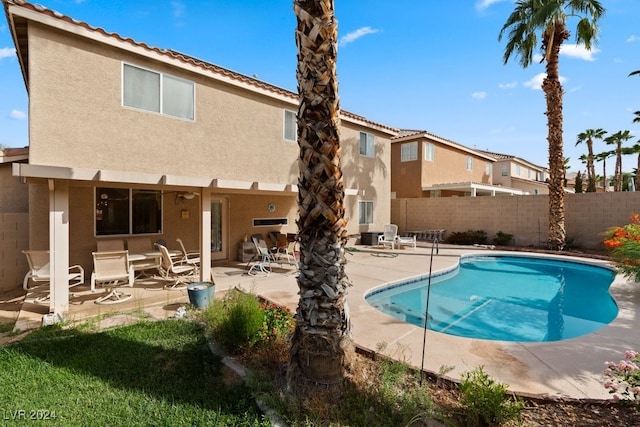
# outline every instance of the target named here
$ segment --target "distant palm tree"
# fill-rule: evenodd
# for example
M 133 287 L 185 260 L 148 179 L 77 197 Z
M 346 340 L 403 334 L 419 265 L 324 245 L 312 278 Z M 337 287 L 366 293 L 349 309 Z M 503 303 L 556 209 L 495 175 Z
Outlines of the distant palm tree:
M 593 148 L 593 139 L 602 139 L 606 133 L 603 129 L 599 128 L 597 129 L 588 129 L 578 134 L 577 139 L 576 146 L 582 143 L 586 143 L 588 152 L 587 159 L 587 192 L 595 192 L 595 170 Z
M 521 67 L 526 68 L 532 63 L 534 50 L 539 46 L 537 32 L 541 31 L 541 46 L 543 57 L 542 61 L 546 62 L 546 75 L 541 86 L 545 94 L 548 131 L 550 182 L 549 183 L 549 220 L 548 245 L 553 249 L 562 250 L 566 244 L 564 205 L 565 190 L 563 184 L 564 175 L 563 162 L 563 117 L 562 113 L 563 93 L 559 71 L 559 56 L 562 43 L 571 36 L 567 28 L 567 17 L 579 17 L 576 29 L 576 43 L 583 44 L 587 51 L 591 49 L 592 42 L 596 42 L 597 20 L 606 12 L 598 0 L 518 0 L 515 4 L 515 8 L 500 31 L 499 41 L 508 29 L 509 37 L 503 58 L 505 65 L 513 54 L 519 55 Z
M 341 384 L 351 367 L 355 353 L 355 346 L 350 336 L 350 325 L 346 300 L 346 291 L 349 285 L 344 268 L 346 262 L 344 247 L 347 239 L 344 199 L 345 195 L 341 163 L 341 147 L 339 131 L 339 101 L 336 69 L 337 49 L 337 27 L 333 0 L 294 0 L 294 9 L 297 19 L 296 35 L 299 108 L 297 112 L 299 156 L 298 205 L 299 215 L 298 224 L 301 253 L 298 278 L 299 296 L 295 329 L 291 339 L 288 378 L 289 385 L 293 387 L 297 384 Z
M 622 191 L 623 174 L 622 171 L 622 144 L 632 138 L 630 131 L 626 130 L 624 131 L 619 131 L 615 133 L 604 139 L 605 143 L 608 145 L 615 145 L 615 149 L 614 152 L 616 156 L 616 161 L 614 173 L 614 191 Z
M 636 191 L 640 191 L 640 178 L 638 175 L 638 171 L 640 171 L 640 139 L 632 146 L 623 148 L 622 153 L 624 155 L 630 155 L 637 154 L 637 165 L 634 171 L 635 187 Z
M 602 161 L 603 163 L 603 172 L 602 179 L 604 191 L 607 192 L 608 190 L 607 180 L 606 167 L 606 159 L 610 157 L 616 153 L 613 151 L 608 151 L 606 152 L 602 152 L 595 155 L 594 158 L 597 161 Z

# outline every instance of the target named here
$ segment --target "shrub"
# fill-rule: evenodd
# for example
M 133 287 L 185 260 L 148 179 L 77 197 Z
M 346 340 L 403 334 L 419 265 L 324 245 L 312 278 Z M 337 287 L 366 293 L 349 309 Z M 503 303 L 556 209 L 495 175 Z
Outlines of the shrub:
M 464 232 L 454 232 L 449 235 L 446 239 L 447 243 L 463 245 L 484 244 L 487 238 L 487 234 L 482 230 L 471 230 L 471 229 Z
M 513 238 L 513 234 L 503 233 L 502 231 L 498 231 L 494 237 L 492 242 L 496 245 L 501 246 L 506 246 L 510 244 Z
M 492 379 L 484 372 L 482 367 L 478 367 L 474 371 L 462 373 L 462 380 L 460 384 L 460 388 L 462 395 L 462 403 L 466 409 L 467 421 L 467 425 L 474 426 L 490 426 L 499 425 L 508 421 L 518 419 L 525 404 L 521 400 L 514 397 L 510 399 L 507 395 L 507 387 L 503 384 L 496 382 Z
M 261 300 L 255 294 L 245 293 L 238 290 L 230 290 L 223 299 L 215 300 L 212 305 L 201 313 L 201 318 L 206 325 L 209 333 L 216 341 L 229 352 L 238 353 L 255 346 L 270 343 L 282 338 L 286 338 L 292 331 L 294 326 L 293 317 L 287 308 Z
M 615 227 L 609 230 L 606 234 L 606 238 L 603 243 L 607 249 L 609 249 L 619 271 L 625 275 L 633 278 L 637 281 L 640 281 L 640 214 L 633 214 L 630 219 L 630 223 L 621 227 Z
M 605 381 L 604 386 L 613 396 L 614 400 L 629 400 L 638 402 L 638 409 L 640 409 L 640 353 L 630 350 L 625 353 L 625 358 L 618 363 L 612 362 L 605 362 L 607 367 L 604 372 Z

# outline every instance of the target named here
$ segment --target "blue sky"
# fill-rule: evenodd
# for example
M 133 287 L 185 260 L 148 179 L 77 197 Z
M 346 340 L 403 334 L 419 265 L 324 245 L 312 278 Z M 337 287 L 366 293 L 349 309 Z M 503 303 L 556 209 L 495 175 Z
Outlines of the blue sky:
M 506 41 L 498 42 L 499 31 L 514 7 L 512 0 L 365 0 L 335 0 L 339 34 L 338 75 L 341 108 L 393 127 L 425 130 L 469 147 L 515 155 L 539 165 L 547 165 L 547 132 L 544 95 L 539 86 L 545 65 L 536 62 L 524 70 L 516 56 L 505 66 L 502 59 Z M 172 49 L 296 92 L 296 50 L 294 34 L 296 22 L 291 0 L 216 0 L 200 1 L 178 0 L 37 0 L 41 4 L 71 17 L 153 46 Z M 573 172 L 584 168 L 578 157 L 587 151 L 584 145 L 575 147 L 576 135 L 588 128 L 603 128 L 610 133 L 629 129 L 635 138 L 627 144 L 635 143 L 640 135 L 640 125 L 632 123 L 634 111 L 640 110 L 640 76 L 628 77 L 629 72 L 640 69 L 640 0 L 600 0 L 607 11 L 601 22 L 598 43 L 590 53 L 575 47 L 575 21 L 568 21 L 572 36 L 566 43 L 559 63 L 564 87 L 564 148 Z M 2 17 L 0 27 L 0 145 L 19 148 L 28 144 L 28 99 L 6 22 Z M 623 170 L 631 171 L 637 160 L 630 156 L 623 159 Z M 602 142 L 596 142 L 595 153 L 611 149 Z

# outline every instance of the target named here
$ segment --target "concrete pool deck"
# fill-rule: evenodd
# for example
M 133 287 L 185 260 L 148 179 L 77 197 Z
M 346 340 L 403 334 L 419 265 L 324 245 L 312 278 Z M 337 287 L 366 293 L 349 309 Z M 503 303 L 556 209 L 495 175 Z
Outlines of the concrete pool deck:
M 525 343 L 483 340 L 456 337 L 427 330 L 424 369 L 437 374 L 443 367 L 450 367 L 446 377 L 458 380 L 463 372 L 472 370 L 480 366 L 495 380 L 508 385 L 510 391 L 541 397 L 585 399 L 611 399 L 603 384 L 604 361 L 618 361 L 624 358 L 624 351 L 631 349 L 640 350 L 640 320 L 637 315 L 640 304 L 640 285 L 627 281 L 618 274 L 610 290 L 619 308 L 618 316 L 612 323 L 593 333 L 578 338 L 546 343 Z M 393 251 L 362 247 L 357 247 L 355 252 L 348 253 L 346 271 L 353 285 L 349 290 L 348 297 L 354 342 L 359 346 L 386 354 L 417 367 L 421 367 L 424 329 L 398 320 L 375 309 L 364 300 L 364 296 L 373 289 L 392 283 L 428 274 L 431 248 L 404 249 Z M 256 278 L 253 284 L 254 291 L 269 299 L 295 309 L 297 305 L 297 286 L 293 275 L 285 279 L 274 274 L 263 278 Z M 438 255 L 433 256 L 432 274 L 456 267 L 461 255 L 476 253 L 487 254 L 515 254 L 487 249 L 441 247 Z M 601 265 L 608 265 L 605 261 L 579 259 Z M 573 257 L 545 255 L 556 258 L 577 260 Z
M 609 399 L 610 395 L 604 387 L 602 374 L 605 362 L 622 360 L 626 350 L 640 350 L 640 284 L 628 281 L 618 274 L 610 290 L 619 308 L 618 317 L 608 325 L 593 333 L 578 338 L 546 343 L 522 343 L 461 338 L 431 331 L 426 332 L 424 370 L 435 373 L 450 367 L 445 376 L 458 381 L 462 373 L 471 371 L 480 366 L 495 380 L 508 385 L 510 392 L 539 397 L 585 399 Z M 422 361 L 424 329 L 398 320 L 375 309 L 364 300 L 365 295 L 372 290 L 389 284 L 428 275 L 431 247 L 423 247 L 395 250 L 356 246 L 347 255 L 346 271 L 351 284 L 347 297 L 350 309 L 353 339 L 358 346 L 387 355 L 419 368 Z M 178 307 L 188 303 L 187 290 L 164 290 L 162 282 L 150 280 L 137 283 L 131 290 L 135 297 L 124 303 L 108 306 L 93 304 L 96 294 L 79 286 L 72 296 L 68 319 L 79 321 L 97 317 L 108 323 L 110 315 L 131 310 L 144 311 L 156 318 L 172 317 Z M 295 311 L 298 303 L 298 288 L 293 267 L 274 265 L 274 272 L 268 276 L 248 276 L 245 263 L 214 263 L 213 271 L 217 296 L 234 287 L 241 287 Z M 15 320 L 15 329 L 27 329 L 39 326 L 47 307 L 33 303 L 33 295 L 25 295 L 19 292 L 0 298 L 0 320 Z M 462 254 L 515 254 L 488 249 L 442 245 L 433 259 L 432 274 L 456 268 Z M 564 256 L 544 255 L 551 257 L 608 265 L 605 261 Z

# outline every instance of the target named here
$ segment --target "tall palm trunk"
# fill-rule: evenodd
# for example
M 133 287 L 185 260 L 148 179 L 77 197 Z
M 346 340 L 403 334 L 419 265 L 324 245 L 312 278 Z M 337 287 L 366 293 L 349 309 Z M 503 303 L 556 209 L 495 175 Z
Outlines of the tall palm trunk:
M 553 27 L 553 32 L 548 30 L 543 33 L 543 50 L 547 51 L 547 46 L 551 46 L 546 63 L 547 74 L 543 82 L 542 87 L 546 97 L 548 132 L 550 179 L 549 184 L 549 223 L 548 244 L 551 249 L 558 250 L 564 250 L 566 235 L 565 229 L 564 200 L 565 196 L 564 181 L 563 128 L 563 116 L 562 112 L 563 98 L 563 91 L 559 76 L 559 55 L 561 43 L 570 36 L 563 21 L 557 21 Z
M 340 382 L 349 370 L 356 349 L 351 339 L 346 296 L 348 283 L 344 268 L 345 263 L 346 223 L 344 216 L 344 187 L 341 169 L 341 149 L 339 133 L 339 103 L 336 70 L 337 42 L 337 23 L 334 16 L 334 0 L 294 0 L 294 10 L 297 17 L 296 41 L 298 49 L 297 75 L 299 99 L 298 120 L 299 168 L 298 223 L 301 254 L 298 281 L 300 299 L 296 314 L 296 327 L 292 337 L 288 378 L 291 387 L 303 379 L 322 384 L 332 384 Z
M 587 159 L 587 172 L 588 176 L 587 178 L 588 182 L 587 187 L 587 192 L 595 192 L 596 190 L 595 169 L 593 149 L 593 141 L 591 137 L 586 141 L 587 143 L 588 154 Z

